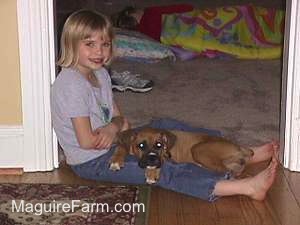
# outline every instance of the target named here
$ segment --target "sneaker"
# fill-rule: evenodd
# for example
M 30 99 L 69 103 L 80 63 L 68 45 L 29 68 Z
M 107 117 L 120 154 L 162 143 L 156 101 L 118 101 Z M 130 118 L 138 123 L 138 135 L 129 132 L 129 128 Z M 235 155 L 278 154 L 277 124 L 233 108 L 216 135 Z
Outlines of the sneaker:
M 130 90 L 134 92 L 147 92 L 153 89 L 153 81 L 151 80 L 147 80 L 139 78 L 140 74 L 131 74 L 129 71 L 119 72 L 112 70 L 111 76 L 112 84 L 112 89 L 118 90 L 119 91 L 123 91 Z

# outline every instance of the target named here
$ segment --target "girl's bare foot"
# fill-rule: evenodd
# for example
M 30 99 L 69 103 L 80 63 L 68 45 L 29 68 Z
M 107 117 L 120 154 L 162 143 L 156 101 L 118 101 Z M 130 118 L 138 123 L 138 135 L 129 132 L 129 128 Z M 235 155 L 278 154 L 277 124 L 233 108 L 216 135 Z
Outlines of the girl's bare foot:
M 215 188 L 213 192 L 214 195 L 219 196 L 245 195 L 255 200 L 263 200 L 265 197 L 267 192 L 270 188 L 274 181 L 275 180 L 278 163 L 275 152 L 272 159 L 267 168 L 262 171 L 255 176 L 241 179 L 226 180 L 222 180 L 216 183 Z
M 268 160 L 269 159 L 275 154 L 277 155 L 279 150 L 279 142 L 274 140 L 274 141 L 267 143 L 261 146 L 255 147 L 251 147 L 251 148 L 254 152 L 254 154 L 252 158 L 250 159 L 249 163 L 256 163 Z
M 277 160 L 275 155 L 273 155 L 272 160 L 267 168 L 259 173 L 255 176 L 250 178 L 246 178 L 246 182 L 248 183 L 248 192 L 246 192 L 246 196 L 247 195 L 253 199 L 258 200 L 264 200 L 267 192 L 270 188 L 275 180 L 278 163 L 278 160 Z

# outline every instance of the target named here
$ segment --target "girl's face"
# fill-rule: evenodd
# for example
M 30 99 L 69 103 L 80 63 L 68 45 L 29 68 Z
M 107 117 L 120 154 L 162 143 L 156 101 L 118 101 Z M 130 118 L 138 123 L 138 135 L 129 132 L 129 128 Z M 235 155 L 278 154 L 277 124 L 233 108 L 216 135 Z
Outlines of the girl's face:
M 79 56 L 78 61 L 76 67 L 80 72 L 86 76 L 88 75 L 94 70 L 100 69 L 110 58 L 111 56 L 111 40 L 100 32 L 93 32 L 89 38 L 80 41 L 79 44 L 78 52 Z

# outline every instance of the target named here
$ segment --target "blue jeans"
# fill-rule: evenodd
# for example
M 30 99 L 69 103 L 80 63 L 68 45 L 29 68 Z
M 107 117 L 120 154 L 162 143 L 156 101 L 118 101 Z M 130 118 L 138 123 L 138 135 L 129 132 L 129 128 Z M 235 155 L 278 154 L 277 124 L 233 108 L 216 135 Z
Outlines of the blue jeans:
M 166 161 L 162 166 L 159 181 L 154 185 L 170 190 L 199 198 L 204 200 L 213 201 L 218 198 L 213 193 L 216 182 L 226 179 L 229 179 L 229 174 L 219 173 L 214 172 L 190 163 L 178 163 L 171 161 Z M 116 148 L 114 147 L 105 154 L 99 157 L 84 163 L 77 165 L 72 165 L 71 167 L 78 176 L 89 179 L 107 182 L 137 184 L 145 184 L 145 171 L 139 167 L 136 157 L 128 155 L 125 160 L 125 165 L 120 171 L 113 171 L 109 169 L 109 161 Z M 218 131 L 191 127 L 178 121 L 169 119 L 160 119 L 151 122 L 148 126 L 165 129 L 174 129 L 193 132 L 204 132 L 212 135 L 219 136 L 222 134 Z

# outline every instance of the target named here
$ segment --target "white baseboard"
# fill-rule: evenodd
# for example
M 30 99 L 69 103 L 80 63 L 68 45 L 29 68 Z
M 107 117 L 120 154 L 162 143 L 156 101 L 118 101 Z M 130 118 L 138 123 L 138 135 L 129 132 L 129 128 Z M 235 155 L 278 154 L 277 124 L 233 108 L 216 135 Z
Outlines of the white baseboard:
M 23 127 L 21 126 L 0 126 L 0 155 L 1 153 L 0 160 L 0 168 L 22 168 L 24 167 L 23 156 L 23 138 L 24 136 L 23 131 Z

